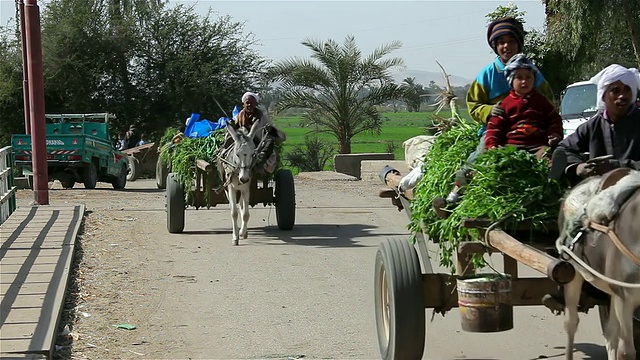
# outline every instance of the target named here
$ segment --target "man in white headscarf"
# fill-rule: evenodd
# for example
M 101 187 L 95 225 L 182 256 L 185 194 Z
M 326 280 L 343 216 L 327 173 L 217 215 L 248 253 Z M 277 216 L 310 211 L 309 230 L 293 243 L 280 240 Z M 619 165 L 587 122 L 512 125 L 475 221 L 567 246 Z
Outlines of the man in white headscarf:
M 592 79 L 598 83 L 598 101 L 600 109 L 595 115 L 586 122 L 578 127 L 576 131 L 561 141 L 556 150 L 565 152 L 567 156 L 567 165 L 563 172 L 574 182 L 593 175 L 603 174 L 615 168 L 624 167 L 635 169 L 640 169 L 640 110 L 636 104 L 640 83 L 640 75 L 637 69 L 613 64 L 606 68 Z M 588 157 L 582 154 L 588 153 Z
M 258 122 L 261 129 L 256 136 L 259 142 L 257 152 L 257 158 L 258 162 L 265 165 L 264 167 L 267 172 L 272 172 L 276 164 L 276 155 L 274 149 L 276 142 L 281 142 L 286 139 L 286 135 L 281 131 L 275 128 L 272 121 L 265 110 L 257 108 L 260 98 L 258 94 L 251 92 L 245 92 L 242 97 L 243 108 L 238 115 L 230 125 L 237 129 L 241 126 L 245 128 L 249 131 L 254 123 Z

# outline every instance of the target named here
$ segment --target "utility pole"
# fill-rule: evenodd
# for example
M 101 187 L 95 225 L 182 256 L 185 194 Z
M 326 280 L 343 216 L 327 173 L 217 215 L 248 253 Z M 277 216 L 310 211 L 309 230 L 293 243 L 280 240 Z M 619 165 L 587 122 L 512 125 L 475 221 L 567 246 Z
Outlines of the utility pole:
M 24 111 L 29 111 L 30 115 L 32 154 L 33 185 L 35 202 L 39 205 L 49 205 L 48 182 L 48 176 L 44 106 L 43 72 L 40 15 L 37 0 L 27 0 L 24 8 L 25 22 L 25 41 L 21 46 L 26 47 L 29 108 Z

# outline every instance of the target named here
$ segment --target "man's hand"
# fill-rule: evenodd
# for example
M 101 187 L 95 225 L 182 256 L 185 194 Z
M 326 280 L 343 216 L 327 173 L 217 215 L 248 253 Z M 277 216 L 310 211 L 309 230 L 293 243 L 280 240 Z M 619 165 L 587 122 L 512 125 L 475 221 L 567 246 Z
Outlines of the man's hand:
M 613 156 L 609 155 L 598 157 L 588 160 L 587 163 L 594 164 L 597 174 L 604 174 L 612 170 L 620 167 L 620 163 L 617 159 L 613 159 Z
M 557 135 L 552 135 L 548 136 L 548 143 L 550 147 L 554 147 L 563 139 L 559 136 Z
M 576 175 L 582 178 L 585 178 L 596 175 L 596 167 L 594 163 L 581 163 L 577 165 L 576 170 Z
M 586 163 L 582 163 L 578 164 L 576 170 L 576 174 L 580 177 L 585 178 L 591 176 L 604 174 L 621 166 L 617 159 L 613 159 L 609 154 L 605 156 L 599 157 L 588 160 Z
M 498 103 L 492 106 L 491 110 L 490 115 L 496 117 L 502 116 L 505 114 L 505 110 L 501 107 L 501 102 L 498 102 Z

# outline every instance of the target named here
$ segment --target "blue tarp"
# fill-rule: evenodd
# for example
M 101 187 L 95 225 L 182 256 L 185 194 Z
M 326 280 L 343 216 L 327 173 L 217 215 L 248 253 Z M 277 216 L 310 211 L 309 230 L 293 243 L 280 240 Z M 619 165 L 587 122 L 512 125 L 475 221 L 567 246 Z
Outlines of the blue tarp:
M 215 122 L 210 121 L 206 119 L 200 120 L 200 114 L 192 113 L 191 116 L 187 122 L 185 130 L 184 135 L 190 138 L 206 137 L 210 135 L 212 132 L 226 127 L 229 120 L 227 117 L 221 117 Z M 236 105 L 232 112 L 233 119 L 235 120 L 240 110 Z

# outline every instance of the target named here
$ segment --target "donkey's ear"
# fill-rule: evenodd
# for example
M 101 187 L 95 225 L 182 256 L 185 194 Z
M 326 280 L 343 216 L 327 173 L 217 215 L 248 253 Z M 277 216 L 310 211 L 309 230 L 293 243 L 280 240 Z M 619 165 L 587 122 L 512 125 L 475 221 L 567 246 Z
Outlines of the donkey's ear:
M 253 140 L 260 129 L 259 125 L 259 121 L 256 121 L 252 126 L 248 135 L 248 137 Z
M 228 132 L 234 141 L 234 142 L 238 142 L 237 135 L 237 133 L 234 127 L 231 123 L 228 123 L 226 128 Z

